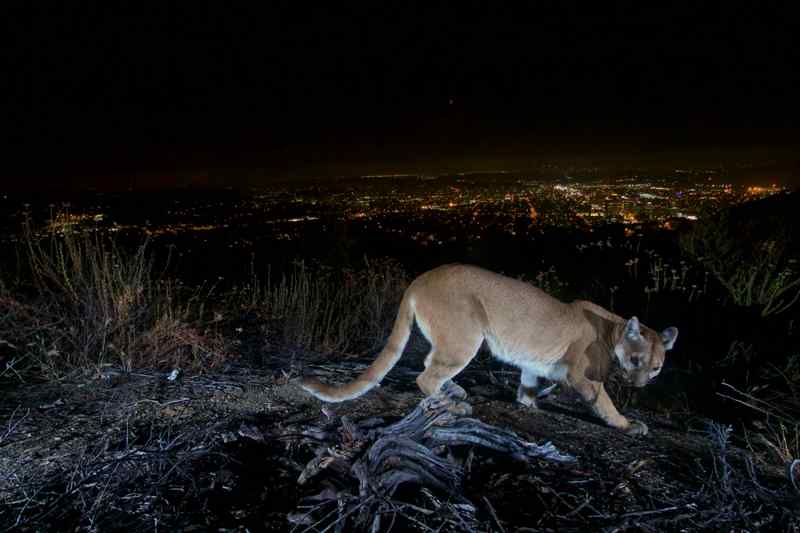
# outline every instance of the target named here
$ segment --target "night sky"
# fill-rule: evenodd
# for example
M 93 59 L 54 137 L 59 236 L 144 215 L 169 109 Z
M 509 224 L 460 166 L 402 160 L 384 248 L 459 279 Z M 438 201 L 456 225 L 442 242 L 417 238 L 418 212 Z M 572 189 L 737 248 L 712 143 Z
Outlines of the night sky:
M 76 8 L 74 3 L 2 8 L 9 27 L 2 109 L 5 145 L 11 148 L 1 173 L 29 186 L 124 182 L 127 174 L 237 168 L 241 175 L 278 177 L 387 171 L 518 167 L 546 157 L 618 157 L 653 160 L 695 157 L 705 165 L 728 158 L 765 158 L 798 175 L 798 44 L 789 10 L 713 2 L 681 9 L 604 3 L 543 2 L 541 7 L 512 11 L 493 2 L 416 7 L 343 7 L 335 3 L 325 8 L 264 2 L 258 7 L 228 3 L 212 9 L 197 3 L 189 9 L 120 7 Z

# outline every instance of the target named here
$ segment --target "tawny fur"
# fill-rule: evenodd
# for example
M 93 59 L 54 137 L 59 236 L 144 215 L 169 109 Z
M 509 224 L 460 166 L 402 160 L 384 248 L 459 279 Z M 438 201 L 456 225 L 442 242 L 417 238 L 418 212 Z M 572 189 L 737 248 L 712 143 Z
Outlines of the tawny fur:
M 329 386 L 311 378 L 303 379 L 300 386 L 323 401 L 338 402 L 359 397 L 377 385 L 400 359 L 415 320 L 423 334 L 431 344 L 431 349 L 425 360 L 425 369 L 415 381 L 427 396 L 439 392 L 443 384 L 458 374 L 474 358 L 484 340 L 496 358 L 521 368 L 522 373 L 517 400 L 534 408 L 541 377 L 571 386 L 590 404 L 594 412 L 609 425 L 631 433 L 646 433 L 647 427 L 641 422 L 631 422 L 619 413 L 602 385 L 613 364 L 619 364 L 633 385 L 642 387 L 659 373 L 667 350 L 673 346 L 678 332 L 676 328 L 668 328 L 660 334 L 640 324 L 635 317 L 626 320 L 593 303 L 585 301 L 562 302 L 530 284 L 473 266 L 456 264 L 442 266 L 423 274 L 414 280 L 405 292 L 391 333 L 384 348 L 368 369 L 353 381 L 341 387 Z

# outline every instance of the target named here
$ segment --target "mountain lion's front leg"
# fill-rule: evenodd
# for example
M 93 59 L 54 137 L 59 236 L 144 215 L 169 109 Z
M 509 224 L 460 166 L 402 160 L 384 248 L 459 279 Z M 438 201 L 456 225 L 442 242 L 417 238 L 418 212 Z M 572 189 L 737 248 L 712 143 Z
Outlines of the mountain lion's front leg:
M 620 414 L 605 390 L 603 383 L 593 381 L 583 378 L 572 384 L 581 397 L 590 405 L 594 413 L 609 425 L 621 430 L 630 435 L 643 435 L 647 434 L 648 430 L 647 426 L 642 422 L 638 421 L 630 421 L 624 416 Z
M 539 379 L 538 375 L 523 367 L 517 393 L 517 401 L 522 404 L 532 408 L 537 408 L 536 397 L 539 390 Z

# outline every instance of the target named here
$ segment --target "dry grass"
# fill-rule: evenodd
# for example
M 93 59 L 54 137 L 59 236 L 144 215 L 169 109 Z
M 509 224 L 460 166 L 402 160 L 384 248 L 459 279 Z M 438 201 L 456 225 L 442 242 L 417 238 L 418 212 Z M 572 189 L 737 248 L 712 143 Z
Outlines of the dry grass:
M 146 241 L 130 251 L 98 233 L 80 233 L 67 230 L 38 232 L 26 224 L 21 241 L 20 256 L 23 283 L 0 280 L 0 377 L 25 379 L 25 373 L 32 371 L 51 380 L 77 368 L 98 370 L 104 366 L 199 369 L 214 367 L 228 357 L 227 342 L 216 329 L 222 324 L 220 310 L 234 299 L 237 306 L 256 311 L 264 323 L 269 347 L 320 353 L 362 353 L 380 348 L 387 337 L 402 294 L 407 285 L 405 274 L 396 263 L 386 260 L 366 261 L 360 269 L 340 270 L 298 262 L 292 271 L 275 282 L 253 275 L 250 284 L 225 298 L 208 313 L 214 318 L 207 320 L 205 305 L 214 289 L 187 289 L 156 270 Z
M 68 231 L 38 233 L 27 223 L 24 228 L 20 257 L 26 282 L 13 294 L 7 288 L 0 293 L 0 343 L 9 352 L 3 374 L 14 374 L 21 378 L 23 372 L 33 370 L 51 379 L 75 368 L 99 368 L 109 364 L 125 368 L 171 366 L 196 369 L 213 365 L 225 358 L 225 347 L 220 335 L 203 327 L 203 298 L 195 294 L 184 297 L 172 281 L 154 271 L 152 258 L 146 241 L 130 252 L 123 249 L 112 240 L 95 233 L 79 233 Z
M 769 386 L 757 387 L 746 392 L 738 389 L 727 383 L 723 383 L 724 391 L 720 393 L 721 396 L 748 408 L 758 417 L 744 435 L 747 446 L 753 454 L 763 462 L 789 467 L 800 455 L 800 405 L 798 398 L 786 393 L 786 389 L 771 391 Z M 796 388 L 799 384 L 795 382 L 789 385 Z
M 21 529 L 35 531 L 62 529 L 64 522 L 76 524 L 75 530 L 92 531 L 115 530 L 122 526 L 118 522 L 123 516 L 127 523 L 122 528 L 129 531 L 147 531 L 147 521 L 158 524 L 158 520 L 149 516 L 170 513 L 166 501 L 170 488 L 193 478 L 197 464 L 207 458 L 214 444 L 214 433 L 207 427 L 188 429 L 159 425 L 151 422 L 150 427 L 140 429 L 147 437 L 139 442 L 130 428 L 125 428 L 125 433 L 112 432 L 94 444 L 84 444 L 68 455 L 69 460 L 52 464 L 47 468 L 34 471 L 13 468 L 1 476 L 0 504 L 0 521 L 4 531 Z M 185 490 L 191 493 L 199 489 L 190 483 Z
M 286 347 L 320 353 L 361 353 L 381 347 L 389 333 L 403 292 L 407 285 L 405 273 L 396 263 L 386 260 L 367 260 L 361 269 L 340 271 L 322 266 L 309 266 L 302 262 L 296 263 L 293 271 L 274 283 L 269 276 L 264 284 L 255 275 L 251 284 L 239 293 L 240 301 L 260 314 L 268 325 L 267 339 L 270 345 L 281 348 Z

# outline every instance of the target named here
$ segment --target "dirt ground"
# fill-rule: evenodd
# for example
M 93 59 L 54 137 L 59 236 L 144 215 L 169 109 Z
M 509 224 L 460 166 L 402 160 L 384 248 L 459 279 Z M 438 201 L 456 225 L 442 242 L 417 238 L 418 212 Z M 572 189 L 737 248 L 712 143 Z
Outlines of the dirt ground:
M 344 416 L 357 421 L 379 416 L 389 424 L 408 414 L 421 400 L 408 367 L 396 367 L 382 387 L 355 401 L 326 407 L 297 388 L 290 380 L 299 370 L 296 364 L 259 371 L 233 365 L 212 375 L 182 376 L 171 382 L 166 373 L 105 371 L 102 375 L 74 375 L 58 383 L 10 385 L 0 392 L 0 529 L 76 531 L 319 531 L 352 530 L 323 517 L 294 524 L 287 520 L 303 500 L 334 484 L 343 491 L 341 479 L 298 485 L 298 475 L 317 452 L 311 438 L 291 434 L 296 428 L 313 427 Z M 631 437 L 601 425 L 569 391 L 560 391 L 543 401 L 538 411 L 514 403 L 513 372 L 474 364 L 456 379 L 468 392 L 475 419 L 510 430 L 535 443 L 549 442 L 577 459 L 575 463 L 522 462 L 484 449 L 448 451 L 453 461 L 469 460 L 460 495 L 474 507 L 474 528 L 479 531 L 632 530 L 800 530 L 800 496 L 792 487 L 783 468 L 753 459 L 729 439 L 725 428 L 683 414 L 671 418 L 625 409 L 626 415 L 646 421 L 651 431 L 646 437 Z M 391 518 L 396 531 L 457 531 L 460 527 L 424 510 L 449 496 L 411 485 L 396 495 L 416 513 Z M 354 376 L 362 362 L 304 364 L 330 381 Z

